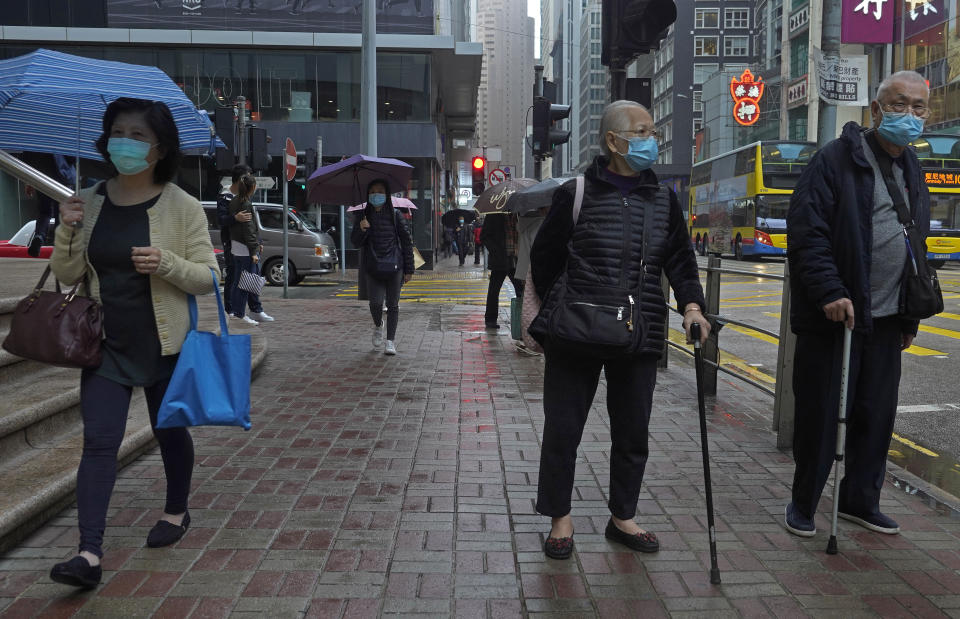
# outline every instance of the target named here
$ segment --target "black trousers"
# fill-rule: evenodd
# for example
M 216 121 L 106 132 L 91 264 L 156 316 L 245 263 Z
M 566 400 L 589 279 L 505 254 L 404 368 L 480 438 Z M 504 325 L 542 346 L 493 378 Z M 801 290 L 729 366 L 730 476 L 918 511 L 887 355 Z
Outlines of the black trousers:
M 80 538 L 79 551 L 87 551 L 102 557 L 102 544 L 108 508 L 117 473 L 117 456 L 124 436 L 132 392 L 132 388 L 97 375 L 91 370 L 83 370 L 81 380 L 81 413 L 83 421 L 83 451 L 77 475 L 77 497 Z M 192 440 L 187 428 L 156 429 L 157 414 L 169 381 L 168 379 L 144 388 L 153 435 L 159 443 L 167 481 L 165 512 L 174 515 L 186 512 L 194 461 L 194 453 Z
M 874 320 L 873 334 L 868 337 L 853 334 L 848 386 L 847 416 L 848 420 L 845 454 L 845 475 L 841 482 L 839 505 L 841 511 L 860 515 L 876 513 L 879 509 L 879 498 L 885 475 L 886 460 L 895 421 L 901 368 L 901 335 L 899 318 L 889 317 Z M 792 492 L 793 505 L 806 517 L 812 518 L 835 460 L 842 352 L 842 328 L 838 325 L 833 335 L 798 335 L 794 366 L 795 422 L 793 449 L 796 466 Z
M 607 405 L 612 443 L 610 454 L 610 479 L 608 508 L 615 517 L 626 520 L 634 517 L 648 455 L 648 428 L 656 380 L 656 359 L 648 357 L 607 361 L 553 350 L 548 346 L 545 353 L 544 408 L 545 421 L 540 465 L 536 508 L 539 513 L 552 517 L 561 517 L 570 513 L 577 452 L 602 369 L 607 380 Z
M 486 302 L 485 317 L 485 323 L 489 324 L 493 324 L 497 323 L 499 310 L 499 301 L 500 291 L 506 278 L 509 277 L 514 287 L 518 297 L 522 297 L 524 282 L 515 278 L 515 267 L 508 270 L 491 270 Z
M 480 264 L 481 260 L 482 248 L 482 244 L 476 241 L 474 245 L 475 250 L 474 263 L 476 265 Z
M 383 323 L 383 307 L 386 303 L 387 311 L 387 319 L 386 340 L 394 341 L 399 319 L 399 300 L 403 283 L 404 274 L 400 271 L 394 275 L 384 279 L 367 274 L 367 288 L 369 295 L 369 308 L 375 325 L 380 328 Z

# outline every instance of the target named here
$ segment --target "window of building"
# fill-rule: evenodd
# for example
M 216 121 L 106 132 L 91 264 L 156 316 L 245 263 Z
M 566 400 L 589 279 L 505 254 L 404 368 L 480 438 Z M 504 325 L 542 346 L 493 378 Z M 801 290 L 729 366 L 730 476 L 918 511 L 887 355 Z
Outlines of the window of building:
M 727 56 L 745 56 L 749 55 L 749 36 L 724 36 L 724 54 Z
M 791 78 L 798 78 L 808 73 L 809 61 L 808 41 L 805 37 L 801 37 L 792 41 L 790 46 L 791 50 L 790 56 Z
M 698 90 L 693 91 L 693 112 L 703 112 L 702 91 Z
M 658 162 L 661 164 L 672 164 L 672 146 L 667 146 L 660 150 Z
M 694 84 L 702 84 L 714 73 L 719 70 L 719 64 L 715 63 L 704 63 L 700 64 L 694 64 L 694 78 L 693 80 Z
M 694 118 L 693 121 L 693 133 L 694 135 L 703 128 L 704 122 L 701 118 Z
M 695 14 L 695 28 L 719 28 L 719 9 L 710 8 L 710 9 L 705 8 L 703 9 L 696 9 Z
M 745 29 L 749 27 L 749 10 L 746 8 L 729 8 L 725 10 L 724 19 L 725 28 L 730 29 Z
M 694 38 L 694 55 L 698 57 L 707 56 L 717 56 L 718 54 L 719 36 L 698 36 Z
M 723 67 L 725 71 L 739 74 L 748 69 L 750 67 L 746 64 L 740 63 L 725 63 Z

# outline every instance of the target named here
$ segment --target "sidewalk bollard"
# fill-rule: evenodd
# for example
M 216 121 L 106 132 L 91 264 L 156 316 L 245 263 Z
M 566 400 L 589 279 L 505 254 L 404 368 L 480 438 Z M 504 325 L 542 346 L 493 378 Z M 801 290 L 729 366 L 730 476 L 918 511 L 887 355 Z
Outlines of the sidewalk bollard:
M 704 359 L 711 363 L 706 364 L 704 379 L 704 393 L 708 395 L 717 395 L 717 378 L 719 359 L 719 345 L 718 338 L 719 330 L 715 325 L 702 348 Z M 716 316 L 719 312 L 720 299 L 721 259 L 718 255 L 710 255 L 708 259 L 705 295 L 707 314 Z
M 793 442 L 795 407 L 794 394 L 792 386 L 794 356 L 796 347 L 796 335 L 791 331 L 790 318 L 791 301 L 790 292 L 790 278 L 788 264 L 785 262 L 781 309 L 781 316 L 779 332 L 778 359 L 777 364 L 774 408 L 772 428 L 777 434 L 777 448 L 784 449 L 791 447 Z

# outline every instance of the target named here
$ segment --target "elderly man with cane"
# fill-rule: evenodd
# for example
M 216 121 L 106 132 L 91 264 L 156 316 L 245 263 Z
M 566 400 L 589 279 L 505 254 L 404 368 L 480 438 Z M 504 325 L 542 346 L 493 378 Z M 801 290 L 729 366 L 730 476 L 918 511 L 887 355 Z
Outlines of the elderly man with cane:
M 903 283 L 911 247 L 904 238 L 913 221 L 921 240 L 929 228 L 929 199 L 917 157 L 908 145 L 920 136 L 929 113 L 929 89 L 921 74 L 903 70 L 883 80 L 871 105 L 872 130 L 851 122 L 844 126 L 841 137 L 828 143 L 815 155 L 799 180 L 791 200 L 788 216 L 792 330 L 798 335 L 794 371 L 795 413 L 794 456 L 796 465 L 791 501 L 785 508 L 785 528 L 798 536 L 815 536 L 814 514 L 836 455 L 844 458 L 842 449 L 836 450 L 844 326 L 852 330 L 846 406 L 845 475 L 838 490 L 837 515 L 875 532 L 898 534 L 899 524 L 880 511 L 880 494 L 885 475 L 885 463 L 896 415 L 902 351 L 912 344 L 919 322 L 904 311 Z M 915 247 L 914 257 L 925 264 L 925 247 Z

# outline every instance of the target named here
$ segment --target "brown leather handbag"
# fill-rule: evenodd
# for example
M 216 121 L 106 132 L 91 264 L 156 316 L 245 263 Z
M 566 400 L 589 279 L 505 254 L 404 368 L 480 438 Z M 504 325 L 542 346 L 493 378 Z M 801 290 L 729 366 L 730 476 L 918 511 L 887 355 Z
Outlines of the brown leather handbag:
M 89 285 L 86 276 L 67 293 L 60 292 L 58 283 L 56 292 L 42 290 L 51 270 L 48 265 L 37 286 L 32 293 L 17 304 L 13 314 L 10 331 L 2 345 L 5 350 L 20 357 L 57 366 L 75 368 L 96 368 L 101 364 L 102 308 L 91 298 L 76 294 L 81 283 L 85 283 L 89 295 Z

